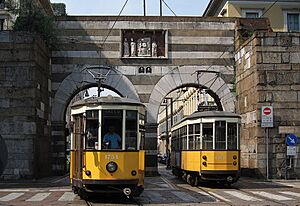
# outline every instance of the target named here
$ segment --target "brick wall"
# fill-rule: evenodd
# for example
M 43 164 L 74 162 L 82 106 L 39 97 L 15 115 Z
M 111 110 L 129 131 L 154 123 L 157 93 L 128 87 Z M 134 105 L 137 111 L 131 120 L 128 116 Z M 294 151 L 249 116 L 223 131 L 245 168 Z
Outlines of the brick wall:
M 266 176 L 267 159 L 266 150 L 266 130 L 260 127 L 261 117 L 261 107 L 265 105 L 272 105 L 274 109 L 274 127 L 269 129 L 269 159 L 270 177 L 279 178 L 285 176 L 286 159 L 286 151 L 285 138 L 288 133 L 294 133 L 300 137 L 300 85 L 300 33 L 257 33 L 256 34 L 238 49 L 235 57 L 236 61 L 236 68 L 237 112 L 242 115 L 241 144 L 241 150 L 242 168 L 251 169 L 260 175 Z M 294 169 L 290 169 L 287 173 L 288 177 L 294 176 L 300 171 L 299 152 L 292 161 L 294 164 Z
M 1 150 L 2 164 L 0 170 L 4 172 L 1 174 L 0 179 L 36 178 L 47 175 L 51 172 L 49 159 L 50 149 L 50 108 L 49 102 L 50 90 L 49 85 L 50 81 L 49 58 L 47 49 L 41 40 L 36 36 L 25 33 L 19 33 L 4 31 L 0 33 L 0 127 L 0 131 L 2 146 L 6 150 Z

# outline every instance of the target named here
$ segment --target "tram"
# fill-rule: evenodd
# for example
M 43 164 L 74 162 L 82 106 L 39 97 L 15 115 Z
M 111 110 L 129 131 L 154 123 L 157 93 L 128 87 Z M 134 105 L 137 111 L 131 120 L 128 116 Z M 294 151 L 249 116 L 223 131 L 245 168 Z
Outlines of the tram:
M 93 97 L 75 102 L 71 107 L 71 120 L 72 124 L 71 141 L 70 180 L 74 193 L 78 193 L 81 198 L 86 199 L 90 193 L 122 193 L 128 197 L 138 196 L 143 192 L 144 186 L 144 143 L 145 129 L 144 125 L 145 117 L 145 108 L 142 103 L 131 99 L 119 97 L 107 96 L 109 97 Z
M 173 174 L 186 180 L 189 184 L 194 186 L 203 181 L 214 181 L 230 185 L 238 180 L 240 176 L 240 150 L 239 146 L 240 142 L 240 116 L 236 114 L 222 111 L 204 111 L 202 112 L 196 112 L 183 119 L 172 127 L 171 132 L 171 165 Z

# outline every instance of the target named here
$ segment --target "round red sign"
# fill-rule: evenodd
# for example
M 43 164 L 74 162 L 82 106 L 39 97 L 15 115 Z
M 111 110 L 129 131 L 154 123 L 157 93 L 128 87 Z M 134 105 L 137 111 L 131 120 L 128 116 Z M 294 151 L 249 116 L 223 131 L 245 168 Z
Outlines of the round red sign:
M 271 109 L 267 107 L 263 109 L 263 113 L 266 115 L 270 115 L 271 113 Z

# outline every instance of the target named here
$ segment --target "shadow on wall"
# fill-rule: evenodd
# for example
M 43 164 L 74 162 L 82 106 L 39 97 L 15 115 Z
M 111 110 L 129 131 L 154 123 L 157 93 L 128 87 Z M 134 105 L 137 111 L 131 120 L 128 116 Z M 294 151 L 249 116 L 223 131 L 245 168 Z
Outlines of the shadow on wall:
M 4 171 L 5 168 L 7 163 L 8 157 L 8 153 L 6 145 L 4 140 L 0 134 L 0 177 Z

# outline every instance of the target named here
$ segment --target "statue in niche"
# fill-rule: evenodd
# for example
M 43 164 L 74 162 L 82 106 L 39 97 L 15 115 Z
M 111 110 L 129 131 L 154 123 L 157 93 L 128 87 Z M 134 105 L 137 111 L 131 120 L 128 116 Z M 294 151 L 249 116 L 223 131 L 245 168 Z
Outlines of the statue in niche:
M 129 44 L 126 37 L 125 39 L 124 37 L 123 50 L 123 55 L 124 57 L 128 57 L 129 55 Z
M 138 56 L 150 56 L 150 50 L 151 52 L 150 43 L 150 38 L 141 38 L 138 42 Z
M 135 57 L 136 55 L 136 44 L 133 39 L 134 38 L 131 38 L 130 49 L 130 55 L 131 57 Z
M 157 57 L 157 44 L 154 40 L 152 43 L 152 57 Z

